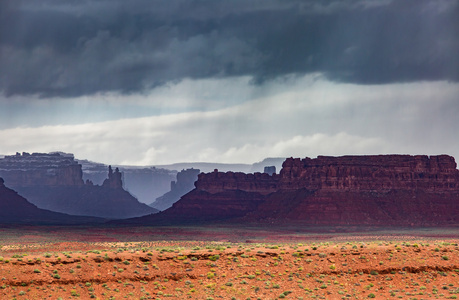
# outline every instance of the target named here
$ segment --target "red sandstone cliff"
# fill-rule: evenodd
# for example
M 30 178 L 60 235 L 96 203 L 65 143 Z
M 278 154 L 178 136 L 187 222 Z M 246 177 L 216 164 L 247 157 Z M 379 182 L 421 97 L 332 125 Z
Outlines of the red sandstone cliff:
M 196 189 L 211 193 L 215 193 L 230 190 L 238 190 L 258 193 L 264 195 L 274 192 L 278 189 L 279 175 L 275 174 L 271 176 L 265 173 L 261 173 L 247 174 L 239 172 L 218 172 L 218 169 L 211 173 L 199 173 L 197 182 L 195 183 Z
M 158 215 L 137 219 L 138 223 L 161 223 L 197 220 L 233 219 L 239 222 L 299 223 L 321 225 L 360 225 L 438 225 L 459 224 L 459 175 L 454 158 L 446 155 L 435 156 L 379 155 L 377 156 L 354 156 L 332 157 L 320 156 L 316 158 L 295 159 L 287 158 L 279 175 L 212 172 L 199 175 L 195 190 L 185 195 L 169 209 Z
M 256 192 L 264 195 L 280 190 L 296 190 L 302 188 L 310 190 L 343 191 L 371 191 L 412 190 L 422 190 L 428 192 L 450 192 L 459 190 L 459 175 L 454 158 L 446 155 L 434 156 L 386 155 L 376 156 L 346 156 L 338 157 L 320 156 L 314 159 L 286 158 L 279 176 L 275 174 L 271 176 L 264 173 L 249 174 L 228 172 L 224 173 L 216 171 L 199 175 L 196 184 L 196 189 L 214 193 L 229 190 L 242 190 L 248 192 Z
M 459 175 L 454 158 L 446 155 L 434 156 L 385 155 L 377 156 L 352 156 L 334 157 L 320 156 L 315 159 L 307 158 L 301 160 L 289 158 L 283 163 L 283 167 L 280 173 L 281 178 L 278 189 L 293 189 L 304 188 L 312 190 L 343 191 L 375 191 L 406 190 L 420 190 L 432 192 L 455 191 L 459 191 Z

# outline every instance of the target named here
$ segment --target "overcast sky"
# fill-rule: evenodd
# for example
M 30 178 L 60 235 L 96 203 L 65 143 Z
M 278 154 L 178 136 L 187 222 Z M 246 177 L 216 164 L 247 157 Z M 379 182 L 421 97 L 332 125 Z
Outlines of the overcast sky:
M 73 153 L 78 158 L 113 164 L 148 165 L 195 161 L 252 163 L 267 157 L 314 157 L 319 155 L 374 154 L 398 153 L 409 154 L 450 154 L 459 159 L 459 0 L 357 0 L 353 1 L 313 0 L 218 0 L 0 0 L 0 153 L 61 151 Z

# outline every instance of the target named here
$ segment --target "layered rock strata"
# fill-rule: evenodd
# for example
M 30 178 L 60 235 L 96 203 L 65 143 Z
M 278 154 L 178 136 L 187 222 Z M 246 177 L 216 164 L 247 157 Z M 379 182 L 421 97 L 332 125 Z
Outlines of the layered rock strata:
M 315 159 L 307 158 L 301 160 L 290 158 L 286 159 L 281 170 L 279 189 L 294 189 L 305 188 L 311 190 L 344 191 L 365 191 L 420 190 L 428 192 L 459 191 L 459 175 L 454 158 L 446 155 L 433 156 L 429 157 L 424 155 L 413 156 L 407 155 L 379 155 L 377 156 L 348 156 L 338 157 L 320 156 Z
M 57 153 L 31 153 L 24 152 L 21 154 L 16 152 L 16 155 L 6 156 L 0 160 L 0 174 L 8 185 L 13 188 L 27 186 L 80 186 L 84 185 L 81 167 L 74 159 L 73 154 Z
M 195 184 L 197 190 L 200 190 L 208 192 L 212 194 L 230 190 L 238 190 L 257 193 L 264 195 L 269 194 L 278 190 L 279 182 L 281 178 L 278 174 L 274 174 L 271 176 L 265 173 L 259 173 L 249 174 L 238 172 L 228 172 L 224 173 L 214 169 L 214 172 L 208 173 L 203 173 L 199 174 L 198 179 Z
M 321 225 L 371 225 L 420 226 L 455 225 L 459 224 L 459 170 L 453 157 L 445 155 L 433 156 L 385 155 L 375 156 L 350 156 L 334 157 L 322 156 L 312 159 L 289 158 L 285 160 L 279 175 L 234 173 L 230 172 L 224 173 L 216 171 L 198 176 L 195 189 L 184 196 L 169 209 L 159 215 L 142 218 L 135 222 L 180 222 L 184 220 L 215 220 L 232 219 L 238 222 L 259 222 L 287 224 L 294 223 Z

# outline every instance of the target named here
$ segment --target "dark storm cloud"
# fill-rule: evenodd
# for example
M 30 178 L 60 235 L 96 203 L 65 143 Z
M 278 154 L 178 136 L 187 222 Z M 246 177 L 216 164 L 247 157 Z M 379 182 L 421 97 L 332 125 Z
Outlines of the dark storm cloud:
M 135 0 L 128 1 L 106 0 L 79 1 L 67 0 L 2 0 L 0 4 L 0 89 L 5 95 L 38 94 L 43 97 L 58 96 L 70 97 L 110 91 L 126 93 L 142 91 L 172 81 L 178 81 L 185 78 L 216 78 L 244 75 L 253 76 L 255 82 L 262 82 L 288 74 L 324 73 L 331 80 L 366 84 L 402 82 L 422 80 L 459 80 L 459 5 L 457 0 L 337 1 L 249 1 L 179 0 L 157 1 Z

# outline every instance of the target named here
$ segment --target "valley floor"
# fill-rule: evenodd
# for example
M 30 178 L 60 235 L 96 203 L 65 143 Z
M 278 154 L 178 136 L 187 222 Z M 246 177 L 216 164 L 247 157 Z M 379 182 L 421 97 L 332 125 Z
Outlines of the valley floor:
M 50 230 L 41 236 L 29 233 L 33 228 L 11 229 L 3 229 L 0 241 L 0 299 L 216 299 L 418 299 L 457 299 L 459 295 L 459 239 L 452 237 L 417 237 L 413 235 L 372 235 L 367 232 L 362 234 L 315 238 L 293 241 L 286 232 L 287 239 L 253 236 L 254 240 L 232 242 L 219 236 L 217 241 L 202 239 L 161 239 L 153 234 L 156 229 L 149 229 L 152 236 L 142 235 L 144 241 L 138 241 L 135 232 L 146 230 L 130 228 L 134 242 L 123 238 L 119 241 L 94 240 L 85 242 L 75 238 L 75 231 L 82 230 L 73 228 L 73 238 L 62 236 L 60 241 Z M 448 235 L 456 232 L 452 228 Z

